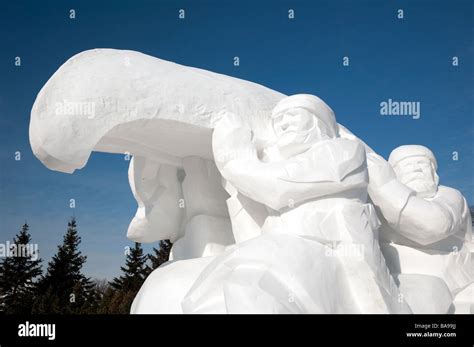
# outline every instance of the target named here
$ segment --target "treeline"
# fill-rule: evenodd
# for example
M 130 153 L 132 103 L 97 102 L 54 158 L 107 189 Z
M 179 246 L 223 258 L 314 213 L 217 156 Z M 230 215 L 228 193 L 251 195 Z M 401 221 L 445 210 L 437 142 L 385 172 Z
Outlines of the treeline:
M 0 258 L 0 312 L 10 314 L 128 314 L 134 298 L 147 276 L 155 269 L 168 260 L 171 247 L 171 243 L 167 240 L 161 241 L 158 248 L 153 248 L 153 254 L 144 254 L 141 244 L 137 243 L 127 251 L 125 263 L 121 268 L 121 275 L 109 282 L 105 280 L 93 280 L 83 274 L 82 269 L 87 259 L 79 250 L 81 238 L 78 234 L 76 221 L 73 217 L 68 224 L 67 231 L 57 252 L 50 261 L 44 274 L 42 268 L 42 261 L 39 257 L 37 248 L 33 246 L 28 224 L 24 224 L 9 246 L 4 251 L 4 257 Z

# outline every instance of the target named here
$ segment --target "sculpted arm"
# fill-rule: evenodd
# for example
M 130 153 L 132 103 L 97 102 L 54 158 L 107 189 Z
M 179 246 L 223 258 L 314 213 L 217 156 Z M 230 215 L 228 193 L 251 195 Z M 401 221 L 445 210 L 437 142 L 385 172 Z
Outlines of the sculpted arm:
M 369 181 L 369 194 L 373 202 L 381 211 L 390 226 L 402 235 L 415 242 L 424 245 L 439 241 L 449 236 L 455 232 L 453 213 L 449 207 L 440 203 L 417 197 L 415 192 L 397 180 L 394 172 L 389 163 L 379 156 L 375 154 L 368 154 Z
M 130 163 L 129 172 L 129 181 L 132 192 L 138 204 L 138 208 L 135 216 L 129 226 L 127 236 L 136 242 L 148 243 L 170 238 L 173 242 L 180 237 L 180 228 L 184 215 L 183 209 L 179 207 L 178 200 L 183 198 L 182 188 L 177 176 L 177 171 L 176 167 L 156 162 L 140 156 L 134 156 Z
M 293 203 L 297 203 L 316 196 L 338 190 L 341 186 L 341 182 L 324 182 L 324 187 L 316 183 L 303 183 L 286 181 L 284 178 L 288 176 L 283 163 L 265 163 L 259 160 L 256 149 L 252 141 L 250 128 L 246 127 L 234 116 L 229 116 L 220 120 L 214 129 L 213 138 L 213 150 L 216 163 L 223 177 L 235 186 L 242 194 L 271 208 L 277 210 L 287 207 Z

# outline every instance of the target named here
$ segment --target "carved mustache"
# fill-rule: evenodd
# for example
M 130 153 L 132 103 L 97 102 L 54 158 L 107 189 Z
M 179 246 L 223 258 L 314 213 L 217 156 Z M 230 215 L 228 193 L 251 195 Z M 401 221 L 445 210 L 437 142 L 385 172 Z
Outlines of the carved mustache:
M 414 172 L 407 176 L 404 180 L 406 183 L 410 183 L 414 181 L 422 179 L 423 180 L 432 180 L 432 178 L 430 174 L 426 174 L 420 171 L 416 171 L 418 172 Z

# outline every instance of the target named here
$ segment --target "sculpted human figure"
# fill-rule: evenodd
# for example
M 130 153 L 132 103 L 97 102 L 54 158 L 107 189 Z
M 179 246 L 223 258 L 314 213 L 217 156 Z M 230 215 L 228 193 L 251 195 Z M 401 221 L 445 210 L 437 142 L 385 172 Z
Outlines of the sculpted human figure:
M 146 158 L 138 156 L 132 159 L 129 169 L 129 182 L 138 205 L 137 213 L 130 224 L 127 236 L 134 241 L 148 243 L 160 240 L 169 239 L 173 243 L 172 252 L 172 259 L 178 260 L 189 259 L 218 254 L 227 246 L 234 243 L 227 207 L 222 203 L 228 196 L 221 184 L 221 178 L 214 162 L 197 157 L 187 157 L 182 159 L 183 165 L 182 169 Z
M 471 255 L 472 249 L 472 227 L 469 209 L 466 201 L 459 191 L 449 187 L 438 185 L 437 162 L 433 153 L 427 147 L 416 145 L 405 145 L 397 148 L 391 152 L 388 162 L 374 153 L 368 155 L 368 162 L 370 177 L 369 193 L 371 199 L 377 208 L 382 224 L 380 231 L 381 247 L 393 274 L 397 277 L 401 290 L 416 313 L 447 313 L 450 308 L 454 297 L 474 281 L 474 268 Z
M 220 175 L 214 162 L 197 157 L 183 157 L 183 169 L 174 166 L 157 162 L 137 155 L 131 161 L 129 171 L 129 182 L 138 205 L 137 213 L 130 224 L 127 236 L 137 242 L 151 242 L 169 238 L 173 243 L 170 256 L 170 261 L 151 274 L 136 297 L 131 309 L 131 313 L 181 313 L 181 301 L 197 276 L 212 257 L 224 251 L 227 246 L 234 243 L 228 212 L 224 201 L 228 196 L 222 187 Z
M 360 142 L 341 138 L 334 113 L 322 100 L 314 96 L 302 94 L 288 97 L 278 103 L 272 113 L 272 124 L 276 142 L 262 151 L 258 151 L 250 128 L 241 122 L 239 117 L 229 114 L 218 123 L 214 131 L 213 140 L 214 157 L 222 176 L 244 195 L 266 206 L 268 215 L 262 228 L 262 235 L 234 246 L 215 258 L 204 270 L 183 301 L 183 312 L 202 313 L 235 313 L 239 312 L 270 313 L 339 313 L 358 312 L 371 313 L 410 312 L 409 307 L 399 299 L 398 290 L 389 273 L 378 245 L 376 231 L 378 221 L 371 205 L 367 203 L 367 189 L 368 179 L 364 147 Z

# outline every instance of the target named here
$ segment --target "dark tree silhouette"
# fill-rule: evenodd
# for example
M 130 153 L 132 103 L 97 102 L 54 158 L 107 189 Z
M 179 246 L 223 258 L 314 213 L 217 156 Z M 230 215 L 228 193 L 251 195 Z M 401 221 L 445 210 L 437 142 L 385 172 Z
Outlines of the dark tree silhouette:
M 38 288 L 39 294 L 34 306 L 34 313 L 89 313 L 94 304 L 95 298 L 92 281 L 84 275 L 81 270 L 87 258 L 78 250 L 81 239 L 77 231 L 76 218 L 72 218 L 68 224 L 68 228 L 63 240 L 63 244 L 58 247 L 58 251 L 49 263 L 47 272 L 40 282 Z
M 11 246 L 9 255 L 3 259 L 0 265 L 0 297 L 1 299 L 0 310 L 6 313 L 22 313 L 24 314 L 31 313 L 31 307 L 33 302 L 36 289 L 35 279 L 42 274 L 41 261 L 38 257 L 37 249 L 31 243 L 31 236 L 28 231 L 29 227 L 26 222 L 22 227 L 21 231 L 15 237 Z
M 102 308 L 102 313 L 111 313 L 128 314 L 134 298 L 138 292 L 148 273 L 148 268 L 146 264 L 148 259 L 147 255 L 144 255 L 142 247 L 139 243 L 135 243 L 135 246 L 127 251 L 126 264 L 121 269 L 123 274 L 119 277 L 114 279 L 110 283 L 111 288 L 105 293 Z
M 157 268 L 169 260 L 170 253 L 172 245 L 172 243 L 168 240 L 161 240 L 159 244 L 159 249 L 153 248 L 154 255 L 150 253 L 149 257 L 151 264 L 151 270 L 153 270 Z

